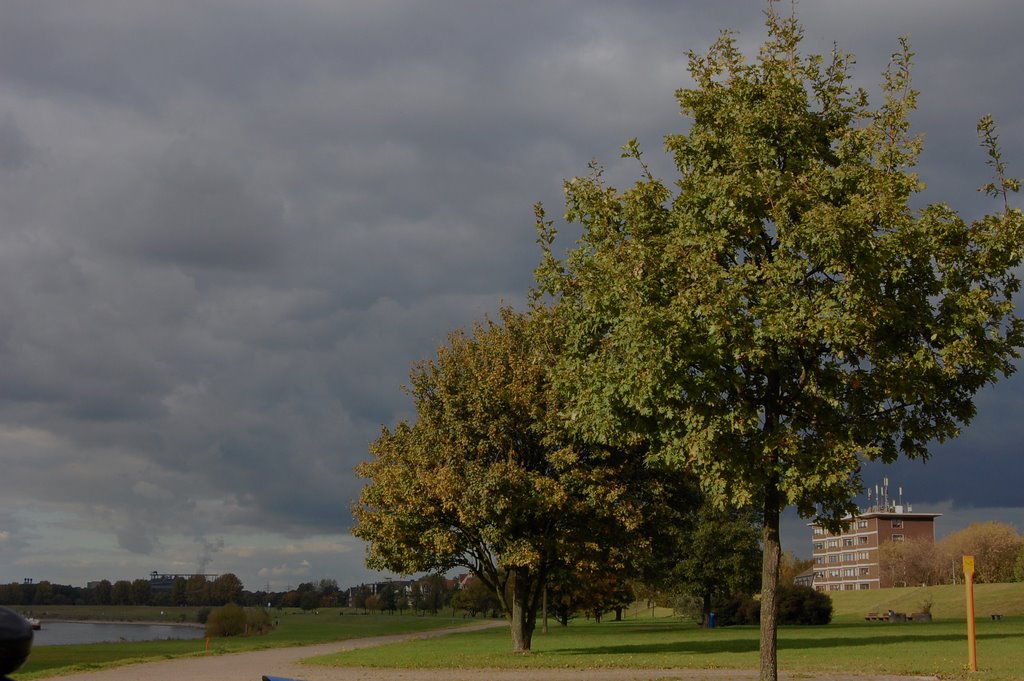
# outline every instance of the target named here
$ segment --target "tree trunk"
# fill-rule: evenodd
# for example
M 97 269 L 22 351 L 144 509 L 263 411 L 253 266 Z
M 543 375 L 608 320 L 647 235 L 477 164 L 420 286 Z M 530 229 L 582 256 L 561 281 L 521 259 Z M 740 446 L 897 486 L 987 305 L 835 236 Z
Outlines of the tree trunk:
M 766 494 L 762 532 L 763 554 L 760 619 L 760 681 L 778 681 L 777 659 L 777 639 L 778 587 L 781 550 L 779 527 L 780 523 L 779 494 L 777 489 L 773 487 Z
M 521 568 L 512 571 L 510 578 L 512 585 L 512 604 L 510 618 L 513 652 L 527 652 L 531 650 L 533 632 L 535 627 L 536 615 L 536 599 L 532 597 L 530 575 L 527 569 Z
M 710 627 L 711 599 L 711 592 L 704 592 L 702 599 L 702 627 Z

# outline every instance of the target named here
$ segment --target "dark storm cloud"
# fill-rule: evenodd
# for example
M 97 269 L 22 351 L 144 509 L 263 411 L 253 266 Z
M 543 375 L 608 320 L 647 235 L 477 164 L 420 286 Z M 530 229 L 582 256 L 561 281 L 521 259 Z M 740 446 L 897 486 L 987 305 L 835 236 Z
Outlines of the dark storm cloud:
M 100 208 L 94 219 L 103 223 L 101 230 L 113 249 L 124 249 L 143 258 L 184 268 L 266 269 L 272 266 L 285 249 L 287 236 L 280 201 L 246 186 L 244 180 L 227 168 L 218 167 L 217 160 L 210 162 L 172 153 L 170 158 L 162 158 L 151 167 L 146 167 Z
M 211 571 L 237 570 L 244 580 L 345 575 L 326 570 L 361 572 L 359 546 L 335 538 L 350 525 L 349 506 L 361 483 L 352 472 L 383 424 L 412 416 L 401 386 L 413 361 L 430 356 L 449 331 L 524 300 L 536 259 L 531 205 L 542 199 L 553 217 L 561 212 L 561 183 L 597 157 L 620 186 L 637 172 L 618 158 L 618 146 L 636 135 L 658 171 L 670 168 L 661 150 L 663 134 L 685 129 L 672 93 L 686 84 L 685 51 L 704 51 L 722 28 L 732 27 L 748 54 L 762 39 L 762 2 L 294 2 L 99 0 L 44 2 L 6 2 L 0 34 L 0 413 L 6 502 L 19 509 L 0 519 L 0 578 L 16 563 L 68 581 L 143 575 L 153 568 L 194 570 L 198 551 L 223 537 L 223 550 L 209 552 Z M 988 179 L 973 131 L 977 116 L 990 111 L 1000 119 L 1008 159 L 1024 158 L 1020 94 L 1013 84 L 1024 60 L 1012 32 L 1021 15 L 1013 3 L 829 3 L 800 6 L 809 50 L 847 49 L 858 53 L 857 82 L 873 89 L 900 33 L 912 33 L 923 107 L 914 124 L 928 135 L 923 173 L 936 199 L 977 212 L 987 205 L 972 189 Z M 1014 505 L 1009 474 L 1024 434 L 1009 415 L 1018 410 L 1017 382 L 987 392 L 965 441 L 938 448 L 916 498 L 976 506 L 989 497 Z M 973 478 L 966 451 L 980 453 L 994 473 Z M 76 540 L 110 549 L 94 556 Z

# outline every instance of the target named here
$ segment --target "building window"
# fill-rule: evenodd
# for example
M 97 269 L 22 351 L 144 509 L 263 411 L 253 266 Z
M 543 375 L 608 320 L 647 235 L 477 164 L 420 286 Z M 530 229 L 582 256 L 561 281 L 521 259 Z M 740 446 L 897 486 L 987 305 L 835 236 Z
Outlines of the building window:
M 852 568 L 848 568 L 843 570 L 843 576 L 846 577 L 852 577 L 856 576 L 856 571 Z
M 844 538 L 843 542 L 844 546 L 853 546 L 854 544 L 854 538 L 850 537 L 846 537 L 848 538 Z
M 815 563 L 818 564 L 824 564 L 825 561 L 824 556 L 817 556 L 815 559 Z
M 824 542 L 814 542 L 814 550 L 816 551 L 820 551 L 824 550 Z
M 838 591 L 842 588 L 840 584 L 830 584 L 829 586 L 829 590 L 834 591 Z
M 868 521 L 866 520 L 858 520 L 858 521 L 857 525 L 859 529 L 864 529 L 868 528 Z
M 823 528 L 817 526 L 813 528 L 813 534 L 816 535 L 823 535 L 825 532 Z
M 904 535 L 902 534 L 893 534 L 891 538 L 893 542 L 900 542 L 904 541 Z
M 869 539 L 867 536 L 860 536 L 856 539 L 858 539 L 858 544 L 864 545 L 868 543 Z
M 854 590 L 856 585 L 855 585 L 851 583 L 848 583 L 843 585 L 844 586 L 844 590 Z
M 862 590 L 869 590 L 870 588 L 870 584 L 868 583 L 860 583 L 859 587 L 861 591 Z
M 860 575 L 863 576 L 868 576 L 870 573 L 870 568 L 868 567 L 861 567 L 859 570 Z
M 891 527 L 894 528 L 902 528 L 903 526 L 903 520 L 901 519 L 892 519 L 891 522 Z
M 856 557 L 857 555 L 857 560 L 869 560 L 870 556 L 869 552 L 865 551 L 860 551 L 862 552 L 857 552 Z
M 830 548 L 838 548 L 840 544 L 838 539 L 832 539 L 828 540 L 827 545 Z
M 835 563 L 839 562 L 839 556 L 835 554 L 832 554 L 828 556 L 828 562 L 831 563 Z
M 829 571 L 829 576 L 833 578 L 838 578 L 840 575 L 840 571 L 834 569 Z
M 845 562 L 853 562 L 854 560 L 854 553 L 843 553 L 842 556 L 842 561 Z

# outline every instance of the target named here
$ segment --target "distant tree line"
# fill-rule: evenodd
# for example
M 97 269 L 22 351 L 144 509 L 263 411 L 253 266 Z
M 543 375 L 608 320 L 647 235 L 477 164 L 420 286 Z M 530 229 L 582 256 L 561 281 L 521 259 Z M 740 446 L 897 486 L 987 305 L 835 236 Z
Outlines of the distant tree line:
M 975 580 L 980 583 L 1017 582 L 1024 581 L 1024 537 L 1008 524 L 990 521 L 976 524 L 946 536 L 938 542 L 915 540 L 887 543 L 880 547 L 880 565 L 896 586 L 912 586 L 963 583 L 962 555 L 974 555 L 976 568 Z
M 151 580 L 145 579 L 109 581 L 105 579 L 85 587 L 79 587 L 52 583 L 48 581 L 0 584 L 0 604 L 28 606 L 57 605 L 142 605 L 165 606 L 220 606 L 229 603 L 244 605 L 267 604 L 267 594 L 260 592 L 256 593 L 245 591 L 239 578 L 230 572 L 209 580 L 202 575 L 175 578 L 170 589 L 154 589 Z

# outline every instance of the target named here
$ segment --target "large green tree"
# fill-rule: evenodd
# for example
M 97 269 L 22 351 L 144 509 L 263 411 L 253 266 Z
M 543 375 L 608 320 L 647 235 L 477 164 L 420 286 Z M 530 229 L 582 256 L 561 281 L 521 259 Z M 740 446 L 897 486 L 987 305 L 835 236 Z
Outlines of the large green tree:
M 529 650 L 545 585 L 552 571 L 570 565 L 583 569 L 600 564 L 605 569 L 625 569 L 630 547 L 640 547 L 642 538 L 635 530 L 643 523 L 647 499 L 659 491 L 657 481 L 644 482 L 645 468 L 619 448 L 574 445 L 560 425 L 548 378 L 560 341 L 549 312 L 540 308 L 527 315 L 503 309 L 500 322 L 477 324 L 470 334 L 453 333 L 432 361 L 421 363 L 412 371 L 410 391 L 416 408 L 416 421 L 385 430 L 370 448 L 374 458 L 358 466 L 359 475 L 369 479 L 353 512 L 357 523 L 352 533 L 368 542 L 368 565 L 401 573 L 467 568 L 493 590 L 511 624 L 513 650 Z
M 913 170 L 922 144 L 908 129 L 917 96 L 910 83 L 911 52 L 904 41 L 884 74 L 882 104 L 873 109 L 865 92 L 850 85 L 850 55 L 804 56 L 799 50 L 803 29 L 794 17 L 779 17 L 770 3 L 767 15 L 768 38 L 754 59 L 743 57 L 731 33 L 723 33 L 706 54 L 689 54 L 689 70 L 696 85 L 676 93 L 682 112 L 692 120 L 688 132 L 665 138 L 679 175 L 670 185 L 651 175 L 635 140 L 622 149 L 640 165 L 640 180 L 623 192 L 607 185 L 600 169 L 566 182 L 567 220 L 583 227 L 579 243 L 563 261 L 552 254 L 556 230 L 538 205 L 538 227 L 545 258 L 538 270 L 539 290 L 554 294 L 568 330 L 557 373 L 570 402 L 565 413 L 577 432 L 606 446 L 646 437 L 655 456 L 696 472 L 705 494 L 721 505 L 755 506 L 763 517 L 761 676 L 777 679 L 776 631 L 780 512 L 788 506 L 834 521 L 853 510 L 863 461 L 927 457 L 929 442 L 953 437 L 974 416 L 976 391 L 1012 371 L 1023 330 L 1012 309 L 1024 236 L 1021 213 L 1005 201 L 1020 185 L 1006 176 L 989 118 L 978 125 L 996 180 L 984 189 L 1001 201 L 999 212 L 968 223 L 943 203 L 911 210 L 912 197 L 924 187 Z

